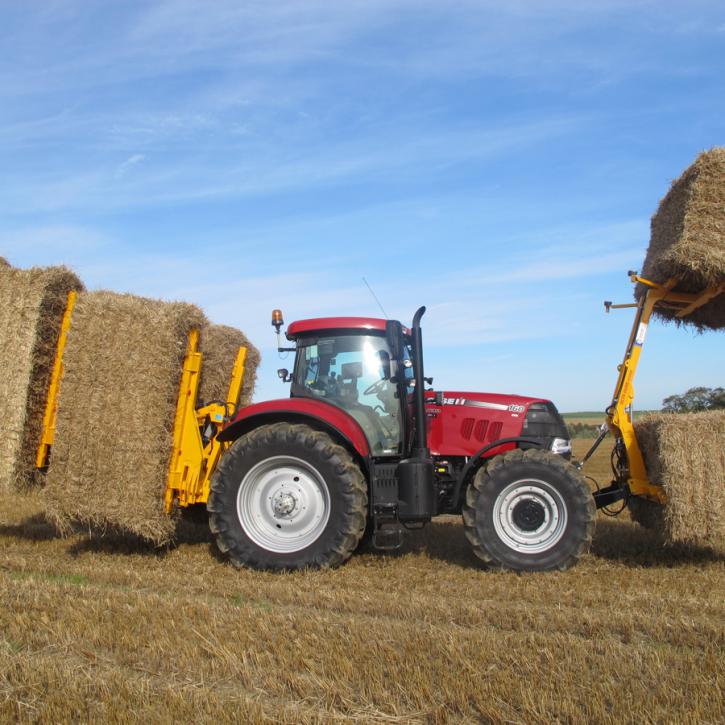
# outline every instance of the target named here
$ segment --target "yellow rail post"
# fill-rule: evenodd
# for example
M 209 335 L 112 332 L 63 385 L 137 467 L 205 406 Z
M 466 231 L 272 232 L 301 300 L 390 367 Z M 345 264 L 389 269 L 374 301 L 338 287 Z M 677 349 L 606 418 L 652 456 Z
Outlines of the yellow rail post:
M 193 330 L 188 334 L 187 350 L 183 365 L 173 432 L 173 446 L 164 501 L 164 509 L 166 513 L 171 513 L 175 496 L 181 498 L 188 485 L 188 479 L 198 475 L 201 464 L 202 443 L 196 420 L 196 412 L 195 408 L 201 367 L 201 354 L 198 350 L 199 330 Z
M 57 416 L 57 406 L 60 383 L 63 375 L 63 356 L 71 323 L 72 314 L 77 298 L 77 291 L 69 291 L 67 299 L 67 303 L 61 323 L 61 327 L 56 349 L 56 353 L 52 370 L 49 388 L 47 396 L 40 441 L 36 457 L 36 468 L 41 469 L 47 468 L 54 439 Z

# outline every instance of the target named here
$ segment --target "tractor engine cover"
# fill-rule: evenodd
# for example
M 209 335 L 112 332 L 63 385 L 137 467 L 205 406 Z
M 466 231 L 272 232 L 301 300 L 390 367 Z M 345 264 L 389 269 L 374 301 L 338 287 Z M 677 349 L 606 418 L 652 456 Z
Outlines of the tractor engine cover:
M 426 412 L 428 420 L 428 443 L 433 457 L 472 456 L 483 447 L 501 439 L 520 437 L 535 439 L 543 449 L 566 453 L 566 449 L 569 445 L 569 435 L 565 424 L 553 403 L 545 399 L 503 394 L 450 391 L 438 392 L 428 391 L 426 398 Z M 494 448 L 486 453 L 487 457 L 496 455 L 517 447 L 517 443 L 508 443 Z

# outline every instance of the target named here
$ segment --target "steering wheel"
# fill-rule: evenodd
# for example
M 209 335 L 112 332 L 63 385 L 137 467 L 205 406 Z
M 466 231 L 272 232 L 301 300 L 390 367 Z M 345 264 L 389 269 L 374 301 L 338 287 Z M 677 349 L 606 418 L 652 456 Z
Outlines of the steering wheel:
M 363 395 L 367 395 L 376 394 L 383 391 L 387 385 L 388 381 L 387 379 L 381 379 L 376 381 L 370 385 L 363 391 Z

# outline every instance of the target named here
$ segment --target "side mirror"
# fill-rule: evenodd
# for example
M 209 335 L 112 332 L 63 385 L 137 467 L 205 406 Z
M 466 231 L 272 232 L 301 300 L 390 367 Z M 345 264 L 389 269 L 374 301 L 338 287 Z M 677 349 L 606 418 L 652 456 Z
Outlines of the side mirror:
M 277 370 L 278 377 L 280 378 L 283 383 L 291 382 L 292 378 L 291 374 L 289 372 L 286 368 L 282 368 Z

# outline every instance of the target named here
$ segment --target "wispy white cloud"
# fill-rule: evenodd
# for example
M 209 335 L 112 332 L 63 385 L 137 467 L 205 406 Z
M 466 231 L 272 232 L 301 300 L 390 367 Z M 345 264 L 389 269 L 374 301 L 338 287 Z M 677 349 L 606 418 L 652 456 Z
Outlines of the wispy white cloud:
M 81 208 L 108 209 L 185 201 L 262 196 L 347 182 L 376 179 L 383 175 L 389 181 L 396 177 L 402 181 L 423 171 L 429 172 L 452 165 L 499 157 L 513 150 L 521 151 L 532 145 L 571 133 L 587 119 L 575 116 L 560 116 L 499 126 L 464 127 L 433 131 L 421 129 L 413 137 L 396 131 L 384 137 L 317 143 L 315 150 L 301 151 L 295 148 L 271 149 L 264 154 L 254 150 L 254 139 L 245 142 L 246 156 L 243 149 L 228 148 L 208 158 L 196 157 L 159 166 L 148 165 L 144 173 L 136 173 L 129 182 L 125 178 L 129 169 L 137 166 L 146 159 L 146 155 L 137 153 L 130 156 L 111 173 L 99 166 L 73 175 L 29 179 L 0 191 L 0 200 L 17 211 Z
M 134 154 L 130 156 L 117 167 L 114 175 L 117 179 L 123 177 L 132 167 L 137 165 L 144 161 L 146 157 L 144 154 Z

